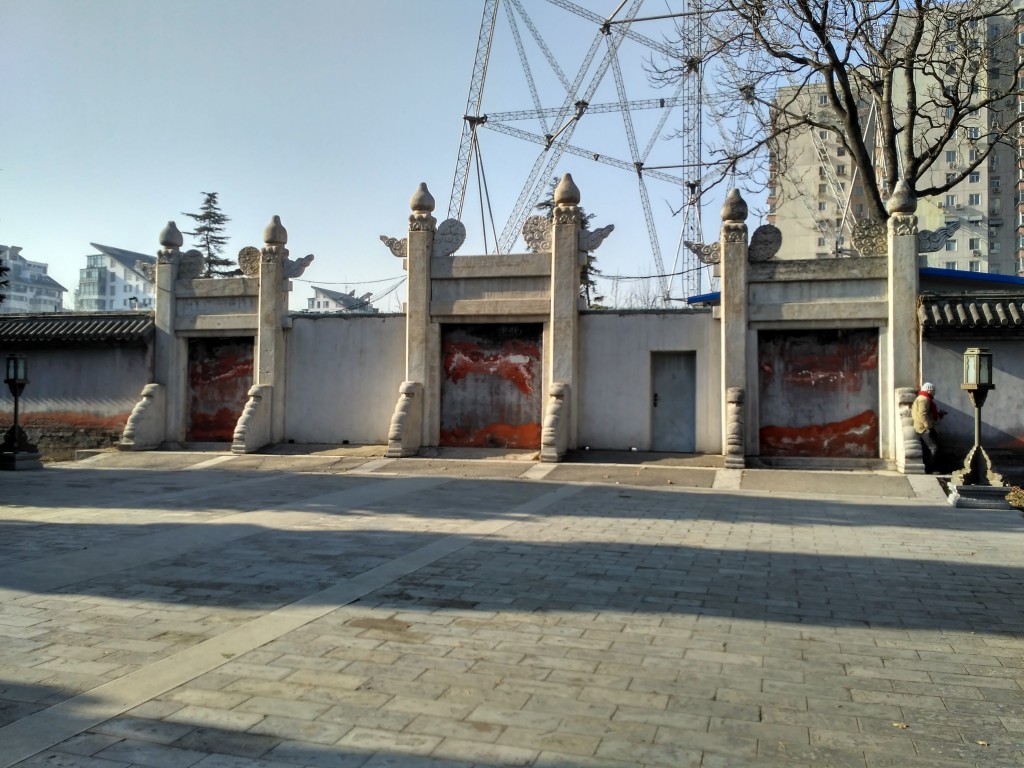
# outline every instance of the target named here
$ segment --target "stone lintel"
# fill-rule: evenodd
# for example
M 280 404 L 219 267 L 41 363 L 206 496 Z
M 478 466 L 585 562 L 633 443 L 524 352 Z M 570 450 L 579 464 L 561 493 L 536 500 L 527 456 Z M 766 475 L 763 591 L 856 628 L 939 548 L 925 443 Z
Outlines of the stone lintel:
M 835 322 L 838 316 L 844 319 L 870 321 L 874 324 L 885 324 L 888 316 L 888 305 L 886 300 L 865 301 L 860 299 L 846 301 L 836 300 L 808 303 L 791 303 L 776 305 L 754 305 L 749 308 L 748 321 L 753 322 L 794 321 L 826 321 Z
M 226 314 L 220 315 L 180 316 L 175 319 L 174 331 L 235 331 L 244 332 L 244 335 L 255 335 L 258 327 L 258 316 L 254 314 Z
M 888 273 L 887 257 L 861 258 L 839 259 L 787 260 L 751 263 L 748 267 L 748 282 L 757 282 L 811 280 L 840 281 L 862 279 L 887 279 Z
M 488 316 L 536 316 L 535 321 L 547 319 L 550 313 L 550 301 L 546 299 L 467 299 L 447 302 L 433 300 L 430 304 L 430 315 L 435 321 L 442 317 L 475 317 L 480 318 Z
M 257 297 L 259 293 L 259 278 L 236 277 L 238 278 L 202 278 L 178 280 L 174 291 L 179 298 L 201 298 L 235 296 L 248 296 Z
M 550 253 L 525 253 L 523 254 L 507 254 L 483 256 L 446 257 L 431 258 L 430 273 L 432 278 L 477 278 L 543 276 L 551 276 Z

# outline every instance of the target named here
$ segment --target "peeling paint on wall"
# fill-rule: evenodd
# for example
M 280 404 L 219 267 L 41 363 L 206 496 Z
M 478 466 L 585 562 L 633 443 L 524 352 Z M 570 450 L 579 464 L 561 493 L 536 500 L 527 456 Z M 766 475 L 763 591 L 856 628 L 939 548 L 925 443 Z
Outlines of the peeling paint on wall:
M 878 376 L 878 333 L 874 329 L 792 331 L 760 331 L 758 338 L 758 355 L 760 406 L 760 453 L 765 456 L 849 458 L 874 458 L 879 455 Z
M 542 347 L 542 324 L 500 325 L 446 325 L 442 330 L 441 445 L 464 447 L 540 448 Z
M 188 431 L 185 438 L 191 442 L 230 442 L 233 438 L 234 429 L 247 400 L 247 393 L 253 382 L 253 339 L 190 339 L 189 344 L 189 381 L 190 393 Z

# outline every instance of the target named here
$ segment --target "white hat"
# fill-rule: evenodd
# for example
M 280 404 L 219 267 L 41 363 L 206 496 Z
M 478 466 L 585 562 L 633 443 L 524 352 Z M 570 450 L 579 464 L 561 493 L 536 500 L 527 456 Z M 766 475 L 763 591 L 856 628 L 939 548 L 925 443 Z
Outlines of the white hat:
M 934 392 L 936 388 L 934 384 L 930 382 L 925 382 L 922 386 L 922 391 Z

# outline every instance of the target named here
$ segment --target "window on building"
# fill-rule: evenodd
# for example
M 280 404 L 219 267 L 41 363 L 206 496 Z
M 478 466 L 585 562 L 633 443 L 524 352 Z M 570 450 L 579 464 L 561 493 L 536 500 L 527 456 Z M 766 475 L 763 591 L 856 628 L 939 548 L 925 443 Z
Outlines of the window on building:
M 827 209 L 827 202 L 825 201 L 819 201 L 818 204 L 818 210 L 821 211 L 826 211 Z
M 846 155 L 846 151 L 845 147 L 838 147 L 836 151 L 837 157 L 845 157 Z
M 988 248 L 990 254 L 996 254 L 1000 253 L 1001 249 L 1000 243 L 997 241 L 992 241 L 989 245 L 989 250 Z
M 955 206 L 956 202 L 956 194 L 946 194 L 945 196 L 944 203 L 946 207 L 951 207 Z
M 968 140 L 978 140 L 980 137 L 980 128 L 976 126 L 966 128 L 966 133 Z
M 840 164 L 836 166 L 836 174 L 841 176 L 846 174 L 846 164 Z
M 957 245 L 957 239 L 948 239 L 945 244 L 945 250 L 948 252 L 954 252 L 958 250 Z
M 825 92 L 818 95 L 818 102 L 819 106 L 827 106 L 829 102 L 828 100 L 828 96 Z
M 954 179 L 955 179 L 956 175 L 955 173 L 946 173 L 945 180 L 947 184 L 949 184 L 953 183 Z
M 946 150 L 945 156 L 947 163 L 952 165 L 956 165 L 957 161 L 957 154 L 956 150 Z
M 990 177 L 989 184 L 990 190 L 999 191 L 1000 187 L 1000 179 L 997 177 Z
M 829 131 L 826 129 L 818 129 L 818 135 L 821 140 L 826 141 L 829 139 Z
M 969 271 L 974 272 L 980 272 L 981 261 L 977 260 L 969 260 Z
M 819 166 L 818 171 L 819 178 L 826 178 L 826 172 L 824 166 Z
M 969 183 L 980 183 L 980 172 L 974 171 L 969 174 Z
M 945 269 L 951 270 L 955 270 L 957 268 L 956 266 L 956 262 L 954 261 L 946 261 L 945 264 Z
M 968 151 L 968 161 L 972 163 L 978 160 L 978 150 L 975 148 L 973 148 Z
M 819 195 L 823 195 L 827 194 L 827 184 L 819 184 L 818 189 L 818 193 Z
M 981 193 L 970 193 L 967 198 L 968 200 L 968 205 L 975 206 L 981 206 Z
M 827 243 L 826 238 L 822 237 L 818 237 L 817 240 L 817 246 L 819 247 L 823 247 L 827 245 Z

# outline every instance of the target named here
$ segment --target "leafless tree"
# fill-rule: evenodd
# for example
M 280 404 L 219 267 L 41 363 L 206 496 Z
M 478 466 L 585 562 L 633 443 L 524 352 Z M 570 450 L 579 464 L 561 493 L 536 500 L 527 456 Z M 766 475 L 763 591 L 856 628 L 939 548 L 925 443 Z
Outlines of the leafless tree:
M 815 129 L 836 131 L 862 181 L 871 218 L 887 219 L 884 201 L 898 179 L 905 179 L 920 198 L 946 192 L 982 165 L 1000 145 L 1017 147 L 1024 116 L 1018 105 L 1024 57 L 1018 57 L 1018 21 L 1012 0 L 883 0 L 704 0 L 690 4 L 698 18 L 686 20 L 687 32 L 677 41 L 678 58 L 651 62 L 651 78 L 664 84 L 678 83 L 681 77 L 701 77 L 712 92 L 705 98 L 705 113 L 717 120 L 726 139 L 711 143 L 705 131 L 706 189 L 740 168 L 766 183 L 769 157 L 784 158 L 787 138 Z M 936 174 L 950 146 L 969 141 L 972 149 L 952 173 Z

